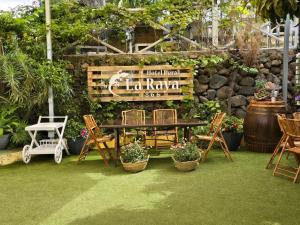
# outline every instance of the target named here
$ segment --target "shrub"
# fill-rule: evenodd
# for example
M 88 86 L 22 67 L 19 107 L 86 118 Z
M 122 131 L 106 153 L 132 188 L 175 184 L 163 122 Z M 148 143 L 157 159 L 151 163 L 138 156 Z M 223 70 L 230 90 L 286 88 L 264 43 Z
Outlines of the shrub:
M 147 150 L 143 147 L 141 146 L 138 140 L 134 141 L 134 142 L 124 146 L 122 146 L 121 151 L 121 157 L 123 162 L 126 163 L 133 163 L 145 160 L 147 159 L 147 154 L 148 156 Z
M 172 146 L 172 150 L 174 150 L 174 154 L 173 156 L 176 161 L 184 162 L 189 161 L 193 161 L 199 159 L 200 159 L 199 149 L 195 143 L 187 142 L 182 141 L 182 142 L 175 146 Z

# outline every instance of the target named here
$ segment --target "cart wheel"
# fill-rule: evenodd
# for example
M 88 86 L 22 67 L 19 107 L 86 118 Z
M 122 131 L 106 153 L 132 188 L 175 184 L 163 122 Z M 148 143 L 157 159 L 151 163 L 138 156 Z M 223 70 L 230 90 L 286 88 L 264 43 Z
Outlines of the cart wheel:
M 54 160 L 58 165 L 62 160 L 62 150 L 61 146 L 57 146 L 55 149 Z
M 24 163 L 28 164 L 30 162 L 31 158 L 31 153 L 30 155 L 29 150 L 30 146 L 29 145 L 25 145 L 23 148 L 22 153 L 22 158 Z

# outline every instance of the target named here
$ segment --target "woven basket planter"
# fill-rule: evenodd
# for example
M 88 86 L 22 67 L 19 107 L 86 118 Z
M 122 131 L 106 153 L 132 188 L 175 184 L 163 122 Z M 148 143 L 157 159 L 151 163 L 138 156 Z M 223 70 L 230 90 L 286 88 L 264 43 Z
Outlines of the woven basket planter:
M 180 171 L 190 171 L 194 170 L 198 167 L 200 158 L 196 160 L 192 161 L 188 161 L 184 162 L 176 161 L 174 157 L 172 155 L 172 158 L 174 162 L 175 167 Z
M 133 163 L 124 163 L 122 159 L 122 157 L 120 157 L 121 162 L 125 171 L 126 171 L 134 173 L 142 171 L 146 168 L 149 158 L 149 154 L 146 160 L 145 160 Z

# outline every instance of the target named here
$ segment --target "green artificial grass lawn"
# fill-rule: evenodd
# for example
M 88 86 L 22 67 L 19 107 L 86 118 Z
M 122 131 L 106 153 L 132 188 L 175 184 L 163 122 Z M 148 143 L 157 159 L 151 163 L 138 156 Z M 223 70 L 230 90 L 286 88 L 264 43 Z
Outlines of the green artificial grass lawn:
M 123 171 L 121 166 L 116 167 L 112 163 L 109 167 L 105 167 L 96 154 L 91 155 L 82 163 L 77 165 L 75 156 L 65 157 L 60 165 L 55 164 L 52 157 L 43 156 L 32 159 L 28 166 L 21 162 L 0 168 L 0 224 L 7 225 L 51 224 L 55 225 L 118 224 L 141 225 L 177 224 L 216 225 L 300 225 L 300 184 L 294 184 L 285 178 L 272 176 L 272 170 L 264 169 L 271 154 L 254 153 L 241 151 L 232 153 L 234 162 L 228 161 L 219 150 L 214 150 L 209 154 L 209 158 L 205 163 L 201 163 L 197 170 L 190 172 L 180 172 L 175 169 L 169 156 L 163 154 L 159 157 L 152 157 L 146 170 L 140 173 L 132 174 Z

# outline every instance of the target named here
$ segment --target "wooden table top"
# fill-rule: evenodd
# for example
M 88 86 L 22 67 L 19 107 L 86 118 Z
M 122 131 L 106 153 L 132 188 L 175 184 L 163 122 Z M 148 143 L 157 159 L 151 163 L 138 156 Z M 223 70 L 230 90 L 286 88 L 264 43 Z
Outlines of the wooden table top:
M 136 128 L 155 127 L 189 127 L 204 126 L 208 124 L 205 122 L 194 119 L 178 119 L 177 123 L 163 124 L 155 124 L 152 119 L 146 119 L 145 124 L 130 125 L 128 124 L 122 124 L 122 120 L 114 120 L 106 121 L 100 124 L 99 125 L 100 128 Z

